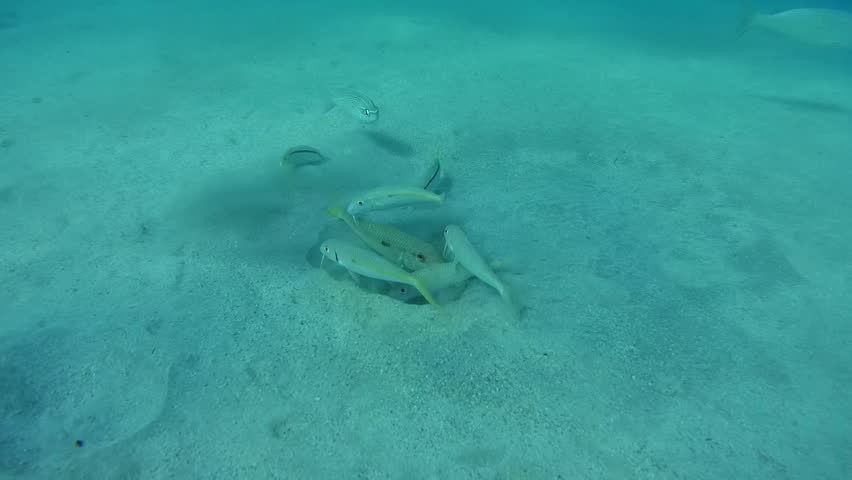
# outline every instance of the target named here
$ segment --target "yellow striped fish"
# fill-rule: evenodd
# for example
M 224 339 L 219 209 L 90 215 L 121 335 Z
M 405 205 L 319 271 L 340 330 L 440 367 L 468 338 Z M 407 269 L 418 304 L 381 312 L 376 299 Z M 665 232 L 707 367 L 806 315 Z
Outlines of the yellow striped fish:
M 338 206 L 327 209 L 328 214 L 345 222 L 356 235 L 372 249 L 387 259 L 409 270 L 416 271 L 428 265 L 438 263 L 443 261 L 442 255 L 434 245 L 391 226 L 376 223 L 363 219 L 356 220 L 342 208 Z
M 353 215 L 374 211 L 383 210 L 402 206 L 427 203 L 440 205 L 444 203 L 445 193 L 437 194 L 422 188 L 407 186 L 382 186 L 360 193 L 352 199 L 347 207 L 347 212 Z
M 423 282 L 408 272 L 390 262 L 372 251 L 355 246 L 341 240 L 330 239 L 323 242 L 320 247 L 323 258 L 328 258 L 352 273 L 380 280 L 410 285 L 419 291 L 422 296 L 431 304 L 436 305 L 438 304 L 430 291 L 424 286 Z

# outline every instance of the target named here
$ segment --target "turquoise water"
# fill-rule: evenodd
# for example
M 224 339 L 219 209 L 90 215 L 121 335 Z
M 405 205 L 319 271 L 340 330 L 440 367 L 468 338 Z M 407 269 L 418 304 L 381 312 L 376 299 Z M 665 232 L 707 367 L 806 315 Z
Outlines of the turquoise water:
M 852 51 L 816 46 L 758 27 L 737 38 L 739 2 L 452 2 L 94 1 L 5 1 L 0 12 L 0 479 L 844 479 L 852 468 L 850 441 L 852 206 Z M 417 271 L 397 265 L 400 284 L 351 275 L 318 247 L 330 237 L 372 251 L 346 224 L 326 213 L 366 189 L 384 185 L 426 186 L 447 196 L 442 205 L 414 205 L 363 214 L 359 226 L 373 222 L 415 236 L 444 256 L 444 227 L 458 224 L 475 252 L 489 264 L 521 310 L 516 316 L 495 289 L 476 277 L 434 290 L 440 307 L 399 290 Z M 379 108 L 378 120 L 368 123 L 331 92 L 343 87 L 356 91 Z M 282 154 L 300 144 L 320 152 L 287 170 L 281 168 Z M 472 270 L 470 256 L 456 241 L 440 262 L 458 261 Z M 810 6 L 786 1 L 754 3 L 761 13 Z M 396 249 L 398 239 L 384 230 L 376 239 Z M 852 10 L 847 1 L 818 5 Z

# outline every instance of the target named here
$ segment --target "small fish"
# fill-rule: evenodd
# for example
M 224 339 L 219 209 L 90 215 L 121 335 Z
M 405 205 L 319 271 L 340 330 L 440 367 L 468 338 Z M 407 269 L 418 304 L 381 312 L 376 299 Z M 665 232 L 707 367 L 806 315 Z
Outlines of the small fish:
M 326 162 L 327 158 L 321 154 L 318 150 L 312 147 L 304 145 L 298 145 L 288 149 L 281 157 L 280 164 L 283 170 L 289 173 L 295 169 L 307 166 L 315 166 Z
M 406 186 L 385 186 L 376 188 L 360 193 L 352 199 L 347 207 L 347 212 L 353 215 L 403 206 L 418 204 L 429 203 L 440 205 L 444 203 L 445 193 L 437 194 L 421 188 Z
M 364 123 L 373 123 L 377 121 L 379 117 L 379 110 L 375 103 L 367 96 L 357 91 L 350 89 L 340 89 L 333 92 L 332 103 L 331 108 L 338 107 L 351 116 Z
M 442 176 L 441 161 L 441 154 L 440 149 L 434 158 L 430 167 L 418 183 L 418 185 L 423 185 L 423 190 L 428 190 L 438 184 Z
M 409 285 L 417 289 L 420 293 L 430 304 L 437 305 L 436 301 L 429 290 L 424 286 L 421 280 L 372 251 L 355 246 L 341 240 L 330 239 L 323 242 L 320 247 L 323 258 L 328 258 L 352 273 L 365 276 L 370 278 Z
M 445 247 L 452 255 L 454 263 L 458 263 L 483 282 L 497 290 L 503 300 L 511 309 L 516 316 L 518 310 L 507 286 L 502 282 L 489 265 L 479 254 L 471 243 L 462 229 L 455 225 L 449 225 L 444 229 Z
M 822 8 L 803 8 L 787 10 L 772 14 L 757 13 L 754 9 L 750 0 L 744 0 L 742 6 L 737 31 L 738 35 L 742 35 L 752 28 L 759 28 L 776 33 L 806 44 L 821 47 L 829 47 L 852 48 L 852 13 L 841 10 Z
M 430 243 L 391 226 L 372 222 L 364 219 L 357 220 L 340 206 L 328 208 L 327 213 L 332 216 L 345 222 L 355 234 L 372 249 L 387 259 L 409 270 L 415 271 L 430 264 L 442 262 L 443 258 L 437 248 Z

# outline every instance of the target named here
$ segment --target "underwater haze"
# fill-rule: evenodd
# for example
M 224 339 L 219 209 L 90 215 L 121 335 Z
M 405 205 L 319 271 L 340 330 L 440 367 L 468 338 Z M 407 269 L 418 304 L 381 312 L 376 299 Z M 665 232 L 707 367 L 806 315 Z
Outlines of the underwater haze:
M 451 1 L 4 0 L 0 5 L 0 480 L 15 479 L 531 479 L 848 479 L 852 468 L 852 49 L 845 47 L 852 3 L 843 1 Z

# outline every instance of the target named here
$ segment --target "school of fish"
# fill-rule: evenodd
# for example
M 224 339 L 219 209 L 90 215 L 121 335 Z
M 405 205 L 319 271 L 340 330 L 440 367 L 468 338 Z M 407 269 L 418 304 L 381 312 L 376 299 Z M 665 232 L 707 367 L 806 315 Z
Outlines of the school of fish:
M 428 304 L 439 307 L 443 292 L 459 292 L 470 279 L 476 279 L 495 289 L 511 315 L 518 315 L 520 310 L 506 283 L 493 271 L 501 265 L 498 261 L 487 262 L 473 245 L 461 227 L 454 225 L 445 226 L 442 243 L 433 243 L 393 225 L 377 222 L 369 217 L 376 212 L 393 210 L 405 212 L 413 208 L 436 208 L 445 204 L 446 192 L 436 191 L 443 173 L 439 153 L 433 160 L 424 175 L 409 185 L 381 185 L 356 193 L 346 202 L 329 207 L 326 211 L 331 218 L 344 222 L 353 238 L 327 238 L 319 245 L 322 269 L 328 263 L 346 271 L 355 283 L 360 285 L 362 276 L 385 284 L 384 293 L 392 298 L 409 303 L 422 299 Z M 299 145 L 289 149 L 281 158 L 281 167 L 288 176 L 324 163 L 328 160 L 315 148 L 305 145 Z M 336 97 L 335 103 L 361 122 L 372 123 L 378 119 L 378 107 L 366 96 L 353 91 L 348 91 Z
M 348 272 L 354 281 L 367 277 L 387 284 L 385 294 L 408 303 L 421 297 L 430 305 L 439 305 L 440 292 L 457 289 L 474 278 L 495 290 L 510 313 L 520 315 L 521 307 L 508 284 L 497 272 L 499 262 L 485 260 L 464 230 L 459 225 L 447 225 L 443 230 L 443 243 L 441 247 L 392 225 L 375 222 L 369 218 L 374 212 L 427 207 L 440 207 L 446 202 L 446 193 L 435 190 L 442 175 L 440 158 L 438 154 L 424 177 L 411 185 L 382 185 L 354 194 L 347 202 L 329 207 L 326 212 L 333 218 L 341 221 L 350 229 L 353 239 L 329 238 L 320 244 L 321 267 L 326 259 Z M 755 10 L 750 0 L 742 0 L 736 34 L 740 37 L 753 30 L 764 30 L 813 47 L 852 49 L 852 12 L 827 8 L 798 8 L 772 13 L 762 13 Z M 339 110 L 366 127 L 379 121 L 379 108 L 369 96 L 350 88 L 341 88 L 331 92 L 330 106 L 326 111 Z M 287 150 L 280 160 L 281 167 L 289 176 L 325 164 L 328 159 L 315 148 L 299 144 Z

